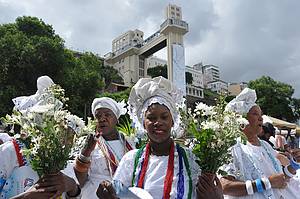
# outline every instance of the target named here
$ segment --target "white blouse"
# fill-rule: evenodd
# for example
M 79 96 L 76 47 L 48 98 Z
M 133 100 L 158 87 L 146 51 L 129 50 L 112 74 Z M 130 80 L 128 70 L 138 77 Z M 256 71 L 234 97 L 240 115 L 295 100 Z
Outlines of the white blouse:
M 147 169 L 144 184 L 144 189 L 151 194 L 154 199 L 161 199 L 163 195 L 164 184 L 165 176 L 167 171 L 168 161 L 169 156 L 162 156 L 150 155 Z M 120 163 L 118 167 L 114 176 L 114 180 L 118 180 L 127 187 L 132 187 L 132 182 L 134 166 L 134 162 L 137 150 L 132 150 L 125 154 Z M 199 167 L 195 161 L 195 156 L 187 148 L 187 157 L 189 161 L 191 173 L 193 190 L 192 194 L 192 198 L 196 198 L 196 193 L 195 188 L 198 178 L 198 176 L 201 172 Z M 179 153 L 175 152 L 174 163 L 174 174 L 172 188 L 170 194 L 170 198 L 176 198 L 177 194 L 177 187 L 179 168 L 179 161 L 178 154 Z M 183 198 L 187 198 L 189 183 L 188 185 L 189 180 L 185 165 L 184 166 L 184 187 L 185 189 Z

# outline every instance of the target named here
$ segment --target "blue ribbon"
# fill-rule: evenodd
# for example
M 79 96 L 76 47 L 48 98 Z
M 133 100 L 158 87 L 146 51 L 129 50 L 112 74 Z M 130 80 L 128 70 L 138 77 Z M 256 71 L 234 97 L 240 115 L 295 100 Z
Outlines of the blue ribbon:
M 256 179 L 255 181 L 256 187 L 258 192 L 261 193 L 264 191 L 262 183 L 262 180 L 260 179 Z
M 183 166 L 183 154 L 182 150 L 178 144 L 176 144 L 177 151 L 179 156 L 179 171 L 178 175 L 179 175 L 178 179 L 177 192 L 177 199 L 182 199 L 184 195 L 184 183 Z
M 300 169 L 300 164 L 296 162 L 295 162 L 293 158 L 290 159 L 290 164 L 293 169 L 296 170 Z

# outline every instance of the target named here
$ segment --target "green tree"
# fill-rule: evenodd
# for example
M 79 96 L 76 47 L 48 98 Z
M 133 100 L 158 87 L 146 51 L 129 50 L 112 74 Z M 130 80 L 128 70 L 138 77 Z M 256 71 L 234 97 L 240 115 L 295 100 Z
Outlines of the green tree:
M 122 79 L 116 70 L 108 66 L 104 66 L 103 60 L 92 53 L 81 53 L 72 51 L 65 48 L 64 42 L 55 32 L 51 25 L 45 24 L 42 20 L 35 17 L 25 17 L 18 17 L 14 23 L 0 25 L 0 116 L 10 113 L 13 107 L 12 98 L 24 95 L 33 95 L 36 91 L 36 79 L 42 75 L 47 75 L 51 77 L 55 83 L 59 84 L 66 90 L 66 96 L 70 99 L 68 103 L 70 111 L 84 118 L 90 114 L 90 108 L 93 98 L 102 91 L 105 85 L 109 85 L 111 82 L 122 83 Z
M 119 102 L 120 101 L 125 100 L 127 103 L 129 95 L 131 90 L 131 88 L 127 88 L 126 90 L 118 92 L 113 93 L 105 92 L 97 95 L 97 97 L 109 97 Z
M 188 72 L 185 72 L 186 83 L 188 84 L 192 84 L 193 80 L 193 78 L 192 73 Z
M 65 64 L 63 68 L 63 77 L 61 77 L 59 82 L 66 91 L 66 95 L 70 99 L 68 103 L 70 111 L 86 119 L 86 117 L 90 115 L 90 107 L 93 100 L 99 92 L 100 92 L 104 85 L 103 78 L 101 74 L 101 71 L 103 67 L 103 61 L 95 55 L 91 53 L 85 53 L 79 54 L 66 49 L 65 52 Z
M 164 65 L 159 65 L 155 67 L 151 68 L 148 68 L 147 70 L 147 74 L 153 78 L 156 77 L 161 76 L 167 78 L 168 78 L 167 64 L 166 66 L 166 64 Z
M 11 112 L 13 105 L 11 99 L 17 96 L 34 94 L 36 90 L 36 81 L 37 77 L 46 74 L 52 77 L 56 81 L 56 77 L 60 76 L 60 72 L 64 62 L 64 41 L 57 35 L 55 33 L 51 26 L 47 25 L 40 19 L 33 17 L 20 17 L 16 19 L 16 23 L 13 23 L 0 25 L 0 102 L 1 100 L 0 116 Z
M 294 90 L 292 86 L 275 80 L 267 76 L 263 76 L 260 78 L 249 82 L 249 87 L 256 90 L 257 96 L 257 102 L 260 106 L 264 114 L 270 115 L 270 116 L 291 122 L 295 122 L 299 117 L 299 100 L 292 97 Z
M 124 82 L 122 78 L 118 73 L 118 71 L 111 66 L 108 66 L 104 65 L 101 69 L 101 73 L 103 76 L 105 83 L 105 88 L 107 88 L 112 82 L 122 84 L 124 84 Z
M 148 68 L 147 70 L 147 74 L 153 78 L 156 77 L 161 76 L 167 78 L 168 78 L 168 76 L 167 65 L 159 65 L 157 66 L 152 68 Z M 186 83 L 191 84 L 192 84 L 193 80 L 193 77 L 191 73 L 189 72 L 185 72 L 186 82 Z

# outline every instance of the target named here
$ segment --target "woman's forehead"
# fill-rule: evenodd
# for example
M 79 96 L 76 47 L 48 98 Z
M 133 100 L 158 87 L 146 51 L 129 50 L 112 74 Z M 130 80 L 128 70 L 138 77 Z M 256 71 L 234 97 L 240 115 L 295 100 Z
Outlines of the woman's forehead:
M 170 112 L 170 111 L 167 106 L 159 104 L 160 103 L 153 103 L 155 104 L 151 104 L 146 111 L 147 112 L 151 112 L 161 110 L 159 111 L 169 112 Z
M 249 111 L 249 113 L 252 112 L 261 112 L 261 108 L 257 105 L 253 106 Z
M 112 110 L 111 110 L 108 108 L 98 108 L 98 110 L 97 108 L 95 112 L 96 114 L 99 113 L 109 113 L 107 112 L 112 113 L 113 113 Z

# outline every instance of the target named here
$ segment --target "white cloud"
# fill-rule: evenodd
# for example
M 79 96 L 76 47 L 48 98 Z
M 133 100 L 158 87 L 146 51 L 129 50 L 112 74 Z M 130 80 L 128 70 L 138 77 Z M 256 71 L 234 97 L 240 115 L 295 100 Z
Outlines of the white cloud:
M 13 0 L 0 0 L 0 23 L 12 23 L 17 16 L 29 15 L 41 18 L 47 23 L 52 25 L 56 31 L 66 42 L 66 46 L 76 50 L 85 51 L 91 51 L 98 54 L 103 55 L 111 50 L 111 40 L 129 29 L 141 29 L 146 37 L 158 30 L 165 17 L 164 9 L 169 2 L 181 6 L 183 11 L 183 19 L 189 23 L 190 32 L 185 36 L 186 58 L 186 63 L 192 65 L 202 61 L 205 64 L 212 64 L 220 66 L 222 79 L 229 81 L 247 81 L 258 78 L 267 74 L 276 80 L 288 83 L 295 88 L 295 96 L 300 97 L 300 81 L 298 77 L 300 70 L 300 28 L 298 24 L 300 1 L 294 0 L 285 1 L 277 0 L 196 0 L 175 0 L 171 1 L 151 0 L 112 0 L 108 1 L 104 0 L 54 0 L 50 1 L 44 0 L 29 0 L 25 1 Z M 157 53 L 164 57 L 165 52 Z

